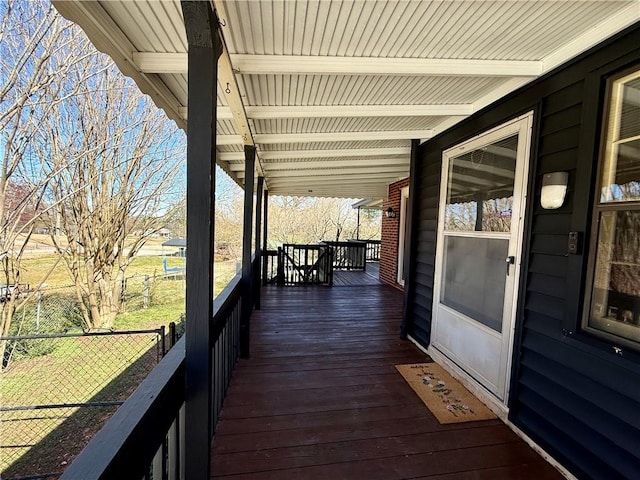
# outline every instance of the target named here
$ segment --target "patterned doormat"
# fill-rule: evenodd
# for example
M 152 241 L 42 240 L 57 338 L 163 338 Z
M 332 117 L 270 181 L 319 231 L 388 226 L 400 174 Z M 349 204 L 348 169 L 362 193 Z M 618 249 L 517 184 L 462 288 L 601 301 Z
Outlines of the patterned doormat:
M 420 364 L 396 365 L 395 367 L 441 424 L 455 423 L 493 419 L 498 417 L 440 366 L 435 363 L 422 363 Z

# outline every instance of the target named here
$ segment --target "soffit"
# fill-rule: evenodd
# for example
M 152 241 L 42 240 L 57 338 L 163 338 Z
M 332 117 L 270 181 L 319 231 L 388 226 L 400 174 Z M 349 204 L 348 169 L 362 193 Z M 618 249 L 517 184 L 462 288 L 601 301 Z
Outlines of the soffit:
M 488 1 L 460 0 L 411 2 L 401 1 L 214 1 L 256 147 L 260 166 L 271 194 L 380 198 L 386 196 L 387 184 L 409 174 L 409 147 L 411 138 L 429 138 L 488 104 L 640 19 L 640 4 L 636 1 L 601 0 Z M 122 71 L 133 78 L 141 88 L 184 129 L 187 112 L 186 40 L 180 3 L 174 0 L 94 1 L 53 1 L 62 14 L 80 25 L 98 48 L 112 56 Z M 241 184 L 243 141 L 237 124 L 226 105 L 225 85 L 218 85 L 218 163 Z

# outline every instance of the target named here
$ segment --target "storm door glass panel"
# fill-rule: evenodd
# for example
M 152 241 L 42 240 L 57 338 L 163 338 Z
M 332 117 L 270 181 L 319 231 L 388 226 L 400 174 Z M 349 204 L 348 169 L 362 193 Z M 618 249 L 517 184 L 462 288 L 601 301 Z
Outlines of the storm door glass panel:
M 447 198 L 445 213 L 445 231 L 510 232 L 511 223 L 518 135 L 516 134 L 492 144 L 450 159 L 449 164 Z
M 509 239 L 445 236 L 444 241 L 444 249 L 445 253 L 443 269 L 444 275 L 440 302 L 498 332 L 502 330 L 503 309 L 505 285 L 505 259 L 508 254 Z

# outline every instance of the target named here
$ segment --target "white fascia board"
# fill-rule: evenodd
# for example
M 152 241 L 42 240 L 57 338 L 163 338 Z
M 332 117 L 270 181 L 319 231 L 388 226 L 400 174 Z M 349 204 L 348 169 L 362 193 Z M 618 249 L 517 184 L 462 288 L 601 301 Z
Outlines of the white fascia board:
M 521 76 L 534 77 L 542 74 L 542 62 L 538 61 L 453 59 L 397 58 L 362 57 L 340 57 L 285 55 L 266 55 L 232 54 L 231 61 L 238 74 L 331 75 L 369 75 L 414 76 L 418 75 L 437 76 L 480 76 L 484 77 L 499 76 Z

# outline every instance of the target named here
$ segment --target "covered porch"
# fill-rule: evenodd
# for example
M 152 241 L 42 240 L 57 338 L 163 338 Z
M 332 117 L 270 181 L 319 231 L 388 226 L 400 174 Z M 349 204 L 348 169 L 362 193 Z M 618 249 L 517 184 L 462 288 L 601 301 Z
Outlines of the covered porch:
M 262 307 L 252 315 L 251 358 L 239 360 L 218 423 L 212 449 L 212 478 L 253 479 L 396 479 L 419 478 L 442 479 L 512 479 L 517 478 L 554 479 L 563 477 L 499 419 L 445 425 L 440 424 L 395 369 L 396 364 L 431 362 L 430 358 L 409 341 L 400 339 L 403 300 L 401 291 L 386 285 L 337 286 L 267 287 L 262 289 Z M 365 277 L 365 272 L 352 272 Z
M 427 167 L 420 146 L 428 139 L 436 141 L 457 124 L 472 125 L 486 107 L 638 21 L 640 13 L 630 2 L 467 2 L 417 2 L 354 2 L 343 8 L 331 1 L 318 8 L 293 2 L 237 2 L 143 2 L 106 2 L 54 2 L 59 10 L 75 22 L 185 130 L 188 123 L 187 334 L 67 470 L 63 478 L 273 478 L 374 478 L 387 479 L 416 478 L 561 478 L 558 472 L 499 420 L 441 426 L 394 370 L 394 364 L 431 361 L 401 333 L 404 300 L 400 292 L 384 285 L 317 287 L 260 287 L 260 255 L 265 251 L 269 195 L 386 198 L 390 183 L 411 175 L 405 229 L 407 281 L 414 303 L 404 319 L 430 315 L 433 302 L 424 299 L 433 292 L 434 260 L 419 262 L 418 255 L 434 252 L 439 192 L 419 198 L 423 179 L 439 186 L 441 166 Z M 243 271 L 213 303 L 212 292 L 216 163 L 244 187 Z M 409 334 L 428 346 L 430 330 L 425 328 Z M 553 144 L 564 144 L 564 138 L 553 137 Z M 415 229 L 423 219 L 429 228 Z

